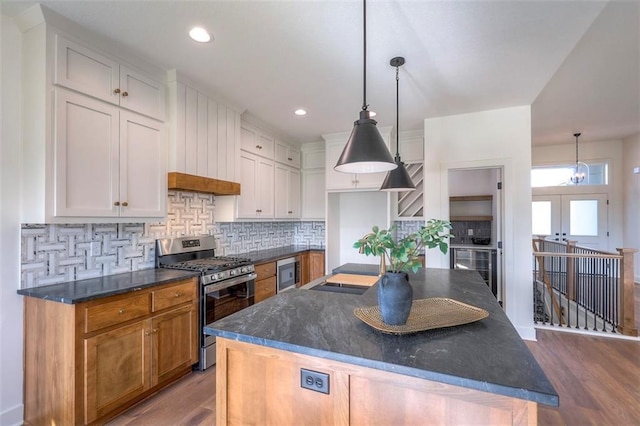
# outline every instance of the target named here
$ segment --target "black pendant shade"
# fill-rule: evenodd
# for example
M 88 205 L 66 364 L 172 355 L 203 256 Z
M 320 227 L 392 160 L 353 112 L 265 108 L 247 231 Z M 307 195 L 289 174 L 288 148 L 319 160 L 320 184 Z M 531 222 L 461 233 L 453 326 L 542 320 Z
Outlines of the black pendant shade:
M 369 111 L 364 110 L 360 112 L 360 119 L 354 122 L 354 127 L 343 151 L 334 169 L 339 172 L 352 173 L 369 173 L 387 171 L 396 168 L 397 166 L 376 126 L 377 122 L 369 117 Z
M 395 169 L 388 172 L 380 189 L 382 191 L 386 191 L 390 192 L 397 191 L 410 191 L 416 189 L 410 176 L 399 155 L 395 157 L 395 163 L 399 166 Z
M 380 189 L 382 191 L 393 192 L 410 191 L 416 189 L 414 184 L 400 157 L 399 150 L 399 69 L 405 62 L 404 58 L 400 57 L 396 57 L 390 60 L 390 65 L 396 67 L 396 152 L 395 161 L 397 168 L 388 172 L 384 180 Z
M 364 38 L 363 71 L 363 104 L 359 119 L 354 122 L 354 126 L 346 145 L 334 168 L 337 172 L 352 173 L 368 173 L 383 172 L 395 169 L 397 166 L 376 126 L 377 122 L 371 118 L 366 101 L 366 0 L 363 0 L 363 19 L 364 23 L 363 30 Z

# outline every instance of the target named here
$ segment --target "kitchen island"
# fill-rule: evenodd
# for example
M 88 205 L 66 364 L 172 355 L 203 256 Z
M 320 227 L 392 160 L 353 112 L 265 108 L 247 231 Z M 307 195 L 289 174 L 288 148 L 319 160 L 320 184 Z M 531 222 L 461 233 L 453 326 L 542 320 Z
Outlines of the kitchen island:
M 472 271 L 426 269 L 410 276 L 415 298 L 446 297 L 489 311 L 489 317 L 475 323 L 400 336 L 383 334 L 353 316 L 354 308 L 377 305 L 377 284 L 361 295 L 303 289 L 293 289 L 207 326 L 205 332 L 218 336 L 217 372 L 217 424 L 450 424 L 454 423 L 493 424 L 535 424 L 537 420 L 537 403 L 558 406 L 557 393 L 478 274 Z M 312 374 L 311 387 L 317 391 L 301 388 Z M 328 393 L 316 392 L 327 387 Z

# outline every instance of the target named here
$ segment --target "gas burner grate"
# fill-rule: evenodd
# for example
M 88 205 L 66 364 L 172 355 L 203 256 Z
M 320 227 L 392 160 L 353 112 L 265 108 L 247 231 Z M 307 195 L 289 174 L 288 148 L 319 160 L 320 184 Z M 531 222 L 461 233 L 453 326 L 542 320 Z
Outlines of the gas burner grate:
M 219 257 L 200 259 L 196 259 L 182 262 L 160 264 L 161 267 L 175 269 L 197 271 L 220 271 L 233 268 L 240 266 L 247 265 L 251 263 L 250 259 L 246 258 L 230 257 L 221 256 Z

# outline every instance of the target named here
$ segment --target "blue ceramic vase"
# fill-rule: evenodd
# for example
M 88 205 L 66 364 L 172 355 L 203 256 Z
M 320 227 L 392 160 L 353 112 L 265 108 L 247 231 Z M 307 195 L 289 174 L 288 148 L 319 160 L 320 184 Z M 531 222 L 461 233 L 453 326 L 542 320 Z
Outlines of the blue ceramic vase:
M 386 272 L 379 281 L 378 286 L 378 304 L 380 309 L 383 322 L 390 325 L 402 325 L 406 323 L 410 313 L 413 297 L 413 291 L 408 279 L 407 273 Z

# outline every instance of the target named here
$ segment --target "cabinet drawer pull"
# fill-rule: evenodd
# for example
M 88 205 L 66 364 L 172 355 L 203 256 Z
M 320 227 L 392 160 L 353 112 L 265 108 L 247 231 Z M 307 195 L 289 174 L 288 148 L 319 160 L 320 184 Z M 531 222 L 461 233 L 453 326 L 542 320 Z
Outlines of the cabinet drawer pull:
M 288 211 L 288 214 L 292 214 L 293 212 L 292 211 Z
M 183 294 L 181 293 L 176 293 L 175 296 L 175 298 L 179 298 L 183 296 Z
M 117 312 L 121 315 L 125 313 L 125 309 L 121 309 Z
M 114 202 L 114 206 L 120 206 L 120 202 L 119 201 L 115 201 L 117 202 Z
M 121 89 L 118 88 L 114 89 L 114 93 L 117 94 L 121 93 L 120 92 L 120 90 Z
M 288 160 L 290 161 L 294 160 L 290 157 L 288 157 Z
M 123 97 L 127 97 L 128 96 L 128 92 L 126 91 L 125 90 L 122 94 Z
M 124 207 L 127 207 L 128 205 L 128 201 L 127 203 L 126 201 L 122 203 L 123 208 Z

